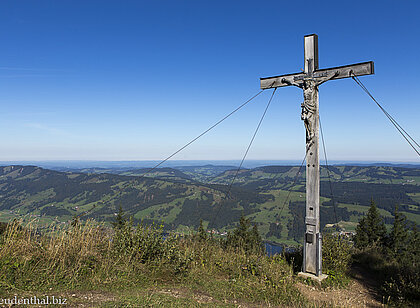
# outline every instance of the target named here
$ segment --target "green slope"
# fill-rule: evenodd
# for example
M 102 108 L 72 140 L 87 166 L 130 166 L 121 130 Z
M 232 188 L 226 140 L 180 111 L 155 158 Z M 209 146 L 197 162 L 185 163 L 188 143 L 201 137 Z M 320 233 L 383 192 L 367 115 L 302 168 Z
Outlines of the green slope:
M 302 235 L 305 197 L 305 174 L 296 175 L 299 168 L 295 166 L 270 166 L 241 170 L 228 198 L 225 197 L 229 184 L 236 171 L 227 166 L 220 167 L 208 165 L 200 167 L 184 167 L 180 170 L 168 168 L 158 168 L 145 177 L 141 177 L 147 169 L 119 170 L 101 170 L 90 169 L 85 172 L 59 172 L 32 166 L 10 166 L 0 167 L 0 221 L 6 221 L 15 217 L 23 217 L 27 219 L 39 219 L 41 223 L 48 223 L 52 221 L 67 223 L 76 215 L 81 215 L 82 219 L 92 218 L 107 222 L 113 221 L 120 204 L 128 215 L 133 216 L 135 221 L 163 223 L 167 229 L 186 231 L 197 228 L 201 219 L 208 228 L 216 229 L 221 233 L 232 230 L 242 214 L 250 218 L 258 225 L 263 238 L 274 241 L 281 241 L 289 243 L 299 243 Z M 378 207 L 388 226 L 392 223 L 392 214 L 395 204 L 399 204 L 401 210 L 413 224 L 420 224 L 420 170 L 415 168 L 388 167 L 332 166 L 328 169 L 331 173 L 333 194 L 331 192 L 326 168 L 321 167 L 321 225 L 337 223 L 346 230 L 353 231 L 358 221 L 366 211 L 372 198 L 376 201 Z M 211 179 L 211 183 L 206 184 L 195 181 L 200 178 L 207 180 Z M 332 207 L 333 196 L 337 208 Z M 292 185 L 296 177 L 296 184 Z

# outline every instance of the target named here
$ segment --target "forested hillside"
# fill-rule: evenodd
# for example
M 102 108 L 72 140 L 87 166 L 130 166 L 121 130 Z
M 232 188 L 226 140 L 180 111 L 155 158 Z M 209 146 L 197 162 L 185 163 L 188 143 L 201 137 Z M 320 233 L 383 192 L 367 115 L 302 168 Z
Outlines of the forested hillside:
M 134 221 L 164 223 L 166 229 L 184 231 L 197 228 L 202 218 L 205 227 L 216 229 L 220 234 L 233 228 L 243 214 L 258 225 L 263 238 L 274 241 L 281 241 L 293 244 L 301 241 L 303 231 L 305 192 L 305 173 L 297 176 L 298 166 L 270 166 L 241 170 L 228 196 L 229 185 L 236 171 L 233 167 L 208 165 L 199 167 L 159 168 L 142 177 L 148 169 L 84 169 L 80 171 L 62 172 L 31 166 L 10 166 L 0 167 L 0 220 L 5 221 L 15 217 L 36 218 L 42 223 L 57 222 L 67 224 L 76 216 L 85 219 L 92 218 L 106 222 L 113 221 L 120 205 L 128 216 L 133 216 Z M 332 224 L 350 231 L 354 230 L 357 222 L 368 209 L 371 199 L 375 200 L 380 212 L 389 226 L 392 222 L 392 214 L 396 203 L 411 224 L 420 224 L 420 169 L 382 166 L 330 166 L 329 170 L 321 167 L 321 225 Z M 328 170 L 332 179 L 330 184 L 328 176 Z
M 215 227 L 221 227 L 232 224 L 238 220 L 242 213 L 249 214 L 256 211 L 256 205 L 272 200 L 273 196 L 235 187 L 230 192 L 230 197 L 226 199 L 226 188 L 221 185 L 200 184 L 196 182 L 188 184 L 184 181 L 180 181 L 175 177 L 169 180 L 146 177 L 126 176 L 105 173 L 95 174 L 59 172 L 32 166 L 9 166 L 0 168 L 0 203 L 1 219 L 24 215 L 39 217 L 46 220 L 51 219 L 67 222 L 76 215 L 80 215 L 84 219 L 91 218 L 107 221 L 112 220 L 120 205 L 127 214 L 133 216 L 135 221 L 144 220 L 148 222 L 164 220 L 168 228 L 177 227 L 181 225 L 194 228 L 198 226 L 200 219 L 211 220 L 217 213 L 221 216 L 215 223 Z M 153 176 L 158 176 L 168 171 L 159 169 Z M 178 175 L 179 171 L 173 174 Z

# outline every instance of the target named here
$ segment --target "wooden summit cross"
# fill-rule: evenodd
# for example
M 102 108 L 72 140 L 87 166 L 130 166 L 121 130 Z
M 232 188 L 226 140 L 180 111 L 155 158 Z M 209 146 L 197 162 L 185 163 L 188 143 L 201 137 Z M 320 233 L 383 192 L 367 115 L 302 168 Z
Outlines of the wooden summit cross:
M 301 118 L 304 122 L 306 133 L 306 200 L 305 231 L 303 251 L 303 272 L 299 274 L 304 276 L 314 278 L 319 281 L 328 276 L 322 274 L 322 259 L 321 246 L 322 240 L 320 231 L 319 212 L 319 188 L 320 184 L 319 167 L 319 107 L 318 86 L 323 83 L 329 80 L 345 78 L 357 76 L 374 74 L 374 67 L 373 62 L 368 62 L 325 69 L 318 69 L 318 37 L 315 33 L 304 37 L 304 72 L 265 78 L 260 79 L 261 85 L 261 89 L 265 89 L 289 86 L 296 86 L 303 89 L 304 95 L 304 101 L 301 105 L 302 109 Z

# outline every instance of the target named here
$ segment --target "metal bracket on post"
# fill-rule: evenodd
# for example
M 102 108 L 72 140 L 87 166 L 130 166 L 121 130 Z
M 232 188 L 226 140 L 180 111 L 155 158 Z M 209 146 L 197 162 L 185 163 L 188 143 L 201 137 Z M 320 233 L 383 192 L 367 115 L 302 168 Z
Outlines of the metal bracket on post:
M 322 244 L 322 235 L 321 233 L 317 233 L 316 235 L 317 255 L 317 267 L 316 274 L 317 276 L 321 276 L 322 274 L 322 248 L 321 250 Z
M 306 272 L 306 250 L 304 248 L 306 244 L 306 236 L 304 236 L 304 241 L 302 250 L 303 252 L 303 259 L 302 268 L 302 272 Z
M 306 271 L 306 264 L 305 262 L 306 260 L 305 254 L 306 252 L 304 248 L 303 252 L 303 265 L 302 272 L 298 273 L 298 276 L 303 277 L 301 278 L 307 279 L 309 278 L 321 284 L 322 281 L 328 277 L 327 275 L 323 274 L 322 273 L 322 234 L 320 233 L 316 233 L 315 238 L 313 244 L 316 245 L 316 257 L 317 255 L 316 264 L 316 273 L 312 274 Z M 307 241 L 307 236 L 309 235 L 313 240 L 314 234 L 306 233 L 305 232 L 304 239 L 304 245 L 306 245 Z

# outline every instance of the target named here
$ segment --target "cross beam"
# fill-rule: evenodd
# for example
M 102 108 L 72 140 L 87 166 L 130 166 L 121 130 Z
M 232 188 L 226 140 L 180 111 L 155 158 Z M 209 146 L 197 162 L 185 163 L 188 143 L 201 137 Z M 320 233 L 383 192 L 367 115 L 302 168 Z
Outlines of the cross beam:
M 329 76 L 338 74 L 330 79 L 332 80 L 347 78 L 353 76 L 352 74 L 357 76 L 368 75 L 374 74 L 374 63 L 371 61 L 367 62 L 343 66 L 336 67 L 325 69 L 316 70 L 312 73 L 314 78 L 320 78 Z M 293 74 L 288 74 L 284 75 L 265 78 L 260 78 L 261 89 L 265 89 L 281 87 L 288 86 L 292 83 L 296 81 L 302 80 L 306 77 L 306 73 L 297 73 Z
M 322 237 L 320 232 L 319 211 L 319 187 L 320 183 L 319 170 L 319 107 L 318 86 L 326 81 L 351 77 L 374 74 L 374 66 L 373 62 L 367 62 L 324 69 L 318 69 L 318 36 L 315 34 L 304 36 L 304 59 L 305 63 L 304 72 L 277 76 L 260 79 L 261 85 L 261 89 L 265 89 L 289 86 L 296 86 L 303 89 L 304 95 L 304 101 L 301 105 L 302 109 L 301 118 L 304 122 L 306 133 L 306 200 L 305 231 L 303 251 L 303 276 L 311 275 L 318 279 L 322 279 L 327 276 L 322 274 Z

